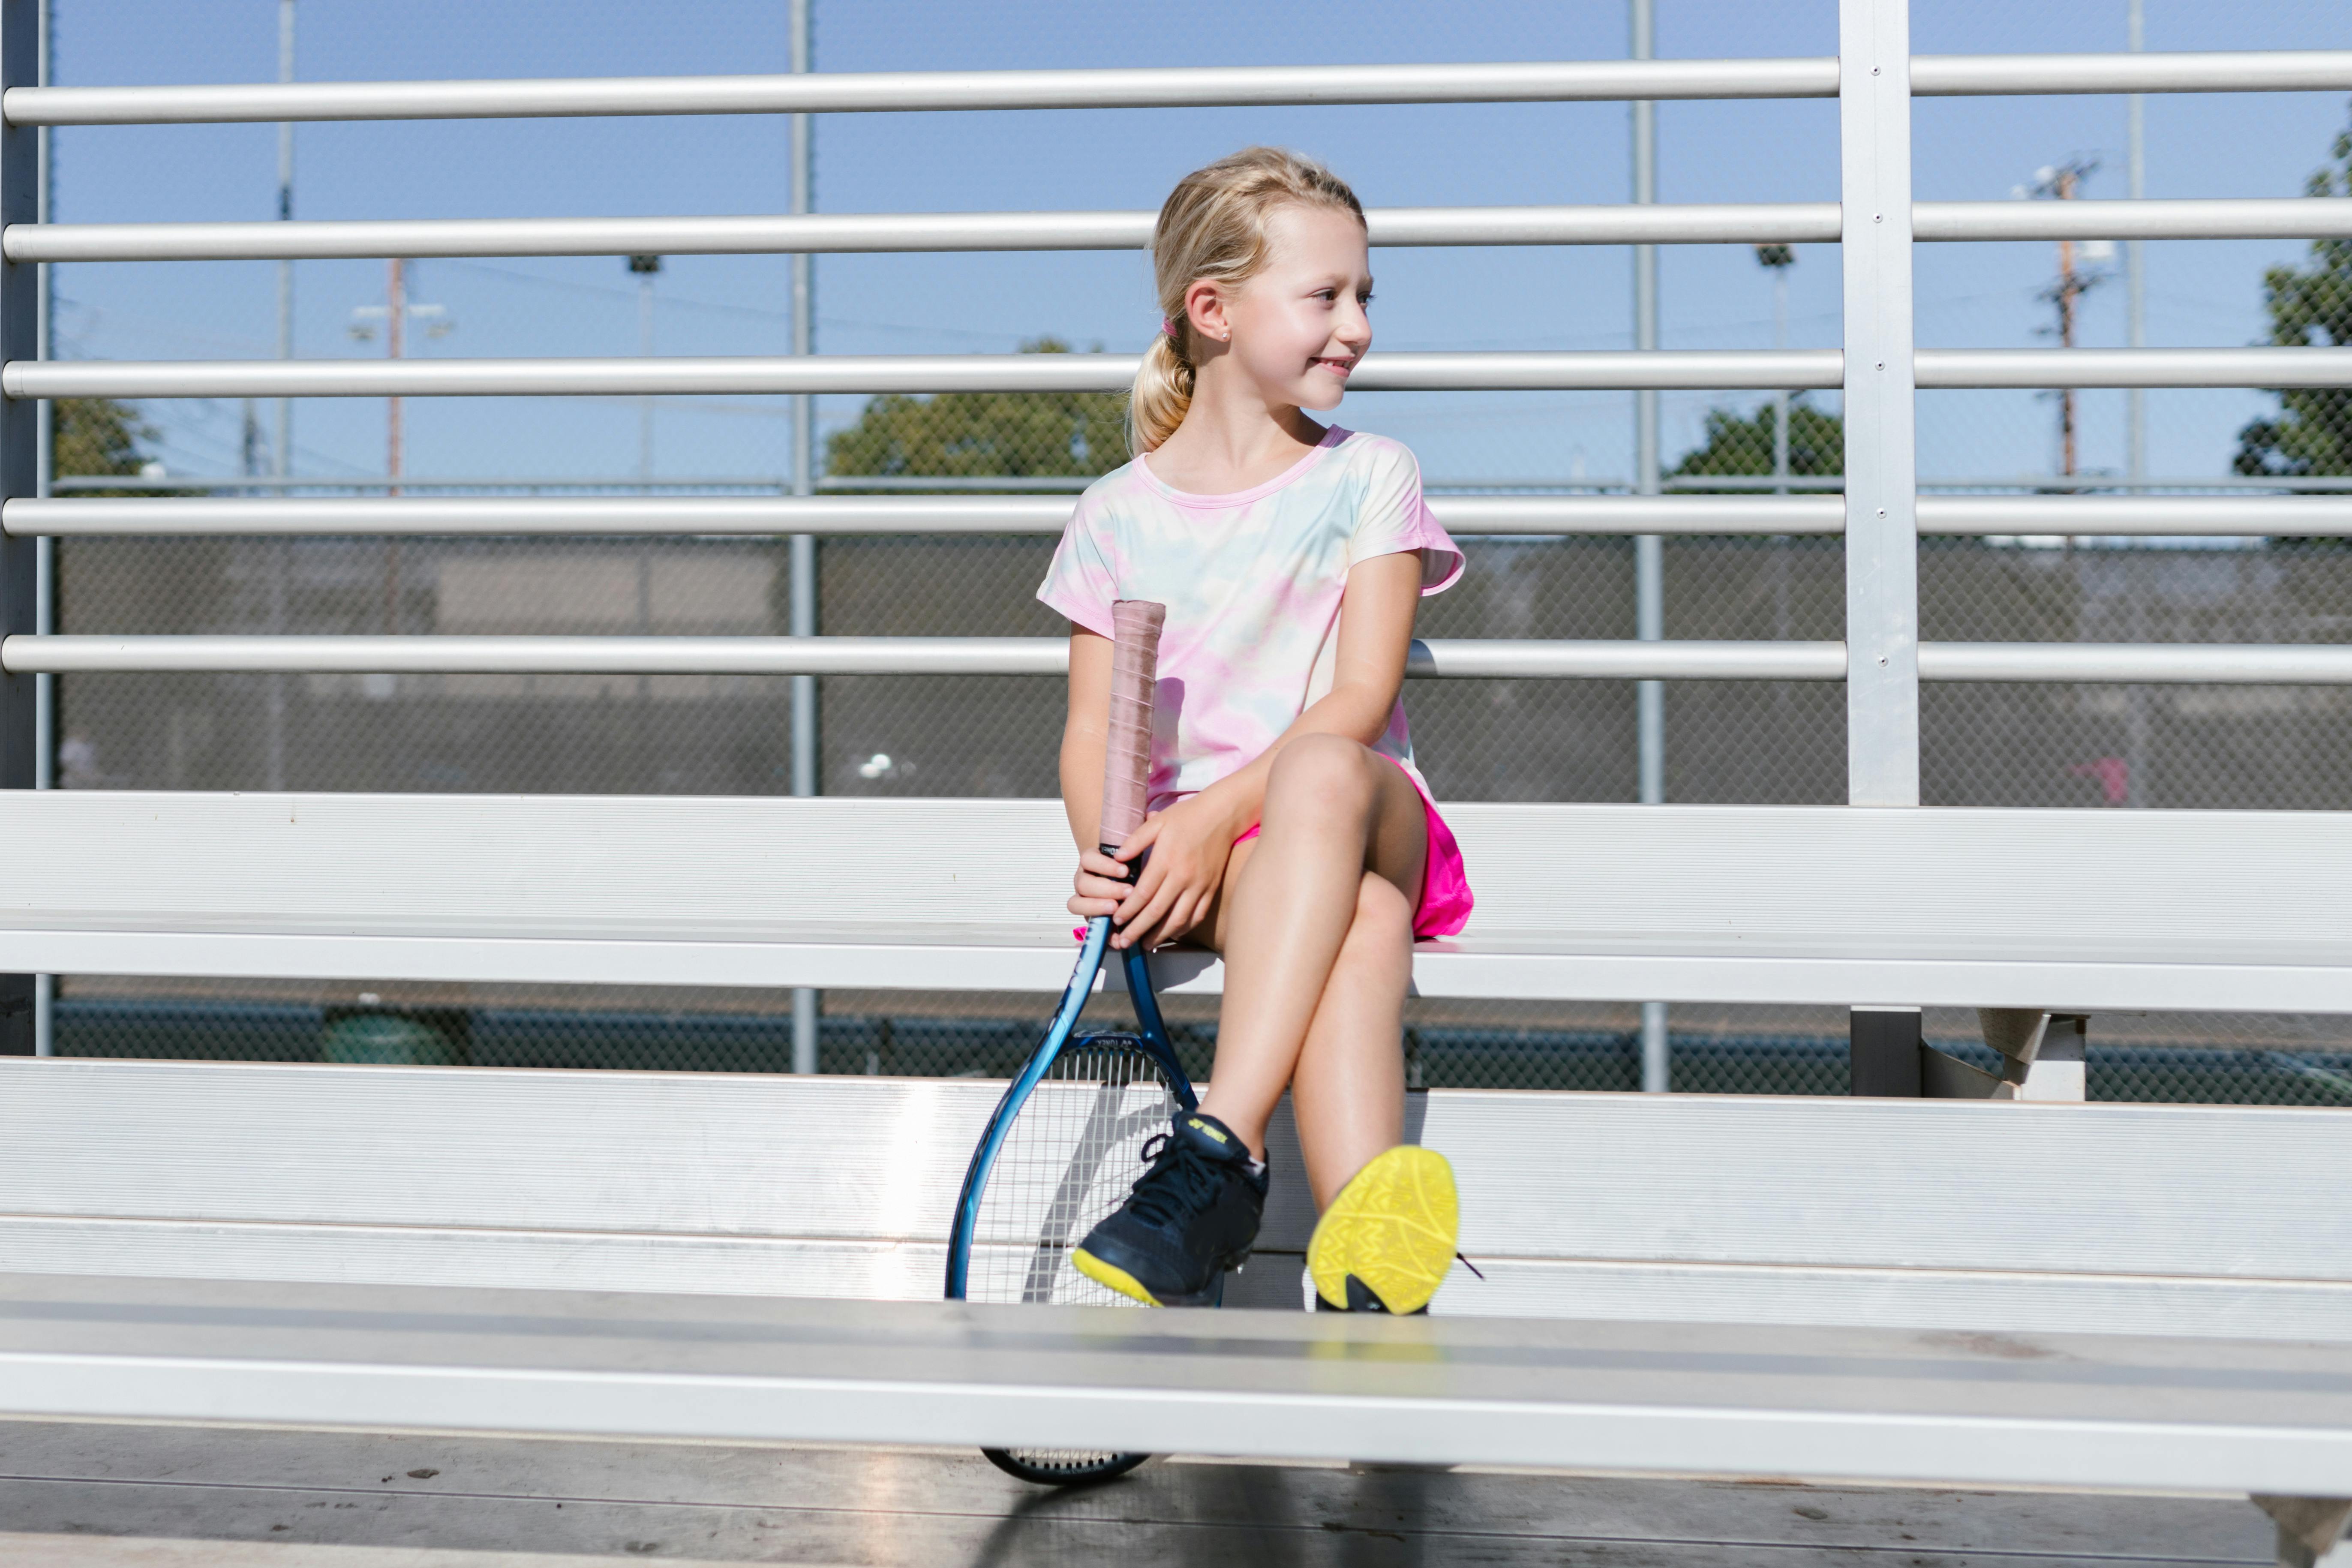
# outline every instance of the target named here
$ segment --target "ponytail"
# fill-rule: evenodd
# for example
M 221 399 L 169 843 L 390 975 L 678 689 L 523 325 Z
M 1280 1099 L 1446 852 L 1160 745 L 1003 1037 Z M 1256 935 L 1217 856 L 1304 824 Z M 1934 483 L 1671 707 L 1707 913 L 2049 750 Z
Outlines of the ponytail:
M 1195 374 L 1171 334 L 1164 330 L 1155 335 L 1135 378 L 1129 404 L 1129 441 L 1131 452 L 1139 454 L 1157 449 L 1182 423 L 1192 397 Z
M 1138 455 L 1159 448 L 1182 423 L 1193 395 L 1196 367 L 1184 349 L 1192 332 L 1186 297 L 1192 284 L 1204 279 L 1238 284 L 1260 270 L 1268 259 L 1267 218 L 1285 205 L 1319 205 L 1347 212 L 1362 223 L 1362 207 L 1349 185 L 1318 162 L 1286 150 L 1255 145 L 1213 163 L 1180 180 L 1159 214 L 1150 247 L 1161 314 L 1170 328 L 1155 333 L 1134 382 L 1129 406 L 1129 448 Z

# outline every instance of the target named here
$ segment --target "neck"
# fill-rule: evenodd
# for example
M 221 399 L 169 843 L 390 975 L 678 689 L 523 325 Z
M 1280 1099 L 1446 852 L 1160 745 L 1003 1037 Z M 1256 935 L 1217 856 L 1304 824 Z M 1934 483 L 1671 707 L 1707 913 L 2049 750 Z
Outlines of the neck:
M 1249 487 L 1277 475 L 1322 441 L 1327 430 L 1296 405 L 1269 402 L 1234 371 L 1224 356 L 1214 356 L 1197 371 L 1193 396 L 1180 429 L 1152 454 L 1152 468 L 1167 483 L 1213 493 Z

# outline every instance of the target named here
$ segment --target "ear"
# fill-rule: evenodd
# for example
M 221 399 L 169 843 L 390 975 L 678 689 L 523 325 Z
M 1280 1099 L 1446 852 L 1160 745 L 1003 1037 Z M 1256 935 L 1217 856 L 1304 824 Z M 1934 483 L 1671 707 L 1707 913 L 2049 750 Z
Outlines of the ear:
M 1230 298 L 1228 287 L 1214 280 L 1200 279 L 1189 285 L 1185 297 L 1186 316 L 1194 332 L 1202 339 L 1213 342 L 1229 341 L 1232 329 L 1229 314 Z

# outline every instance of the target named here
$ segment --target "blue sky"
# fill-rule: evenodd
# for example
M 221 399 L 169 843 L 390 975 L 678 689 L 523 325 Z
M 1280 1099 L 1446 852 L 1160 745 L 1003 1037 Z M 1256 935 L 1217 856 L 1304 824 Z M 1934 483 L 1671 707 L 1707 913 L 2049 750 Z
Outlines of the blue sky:
M 837 116 L 818 121 L 817 205 L 835 211 L 1154 207 L 1183 171 L 1254 140 L 1291 144 L 1327 159 L 1377 205 L 1621 201 L 1627 193 L 1627 110 L 1612 104 Z M 1626 50 L 1623 0 L 1490 0 L 1476 6 L 1301 0 L 1289 5 L 1031 3 L 990 8 L 901 0 L 815 0 L 817 68 L 844 70 L 1618 58 Z M 298 132 L 298 216 L 311 218 L 750 213 L 782 210 L 789 183 L 784 121 L 747 117 L 307 125 Z M 299 75 L 310 79 L 716 73 L 787 68 L 782 0 L 300 0 Z M 1158 322 L 1139 254 L 822 258 L 818 264 L 819 349 L 829 353 L 1002 352 L 1042 332 L 1120 351 L 1139 349 Z M 1380 344 L 1417 350 L 1614 347 L 1631 342 L 1629 252 L 1601 247 L 1378 252 Z M 274 263 L 82 264 L 58 269 L 59 353 L 90 358 L 260 358 L 275 352 Z M 65 221 L 262 219 L 275 210 L 275 127 L 80 128 L 58 132 L 57 216 Z M 1629 400 L 1622 394 L 1355 395 L 1339 417 L 1411 441 L 1435 479 L 1626 473 Z M 636 293 L 618 258 L 420 263 L 411 298 L 446 305 L 457 329 L 415 352 L 450 356 L 635 353 Z M 58 81 L 83 84 L 239 81 L 275 76 L 278 0 L 57 0 Z M 1921 199 L 2000 199 L 2040 166 L 2079 154 L 2104 160 L 2088 194 L 2124 195 L 2125 104 L 2119 98 L 1923 100 L 1915 116 L 1916 188 Z M 2335 94 L 2156 97 L 2147 110 L 2151 196 L 2296 195 L 2347 113 Z M 1666 201 L 1835 199 L 1835 111 L 1832 103 L 1664 104 L 1659 194 Z M 615 476 L 636 468 L 637 410 L 618 401 L 449 399 L 409 405 L 409 473 Z M 1916 276 L 1922 344 L 2038 345 L 2051 246 L 1923 246 Z M 672 258 L 658 284 L 657 353 L 777 353 L 787 347 L 785 264 L 780 258 Z M 2261 335 L 2260 274 L 2301 244 L 2218 241 L 2150 246 L 2150 341 L 2235 345 Z M 1921 466 L 1926 474 L 2040 472 L 2051 463 L 2051 409 L 2032 394 L 1940 393 L 1921 399 Z M 1662 327 L 1667 347 L 1769 346 L 1771 292 L 1745 246 L 1665 249 Z M 1914 46 L 1922 53 L 2122 48 L 2125 0 L 1917 5 Z M 1834 53 L 1835 0 L 1657 0 L 1659 53 L 1698 58 Z M 2336 0 L 2146 0 L 2150 48 L 2352 47 L 2352 10 Z M 674 399 L 660 410 L 655 463 L 663 475 L 782 474 L 789 460 L 781 399 Z M 2151 395 L 2156 472 L 2220 473 L 2257 394 L 2168 392 Z M 374 352 L 348 336 L 352 309 L 383 300 L 381 262 L 300 264 L 297 353 L 317 358 Z M 318 399 L 298 406 L 297 472 L 381 473 L 383 404 Z M 235 472 L 238 413 L 231 403 L 151 404 L 173 472 Z M 1836 342 L 1836 247 L 1808 247 L 1793 272 L 1792 342 Z M 2121 462 L 2121 395 L 2085 396 L 2085 466 Z M 2086 300 L 2083 342 L 2123 341 L 2120 280 Z M 1668 399 L 1668 453 L 1694 442 L 1709 397 Z M 847 399 L 826 402 L 828 422 L 855 416 Z

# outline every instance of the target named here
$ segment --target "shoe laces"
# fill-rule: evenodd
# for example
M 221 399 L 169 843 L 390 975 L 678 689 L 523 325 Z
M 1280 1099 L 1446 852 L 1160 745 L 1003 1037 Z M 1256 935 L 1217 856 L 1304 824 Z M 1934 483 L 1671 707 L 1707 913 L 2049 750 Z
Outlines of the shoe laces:
M 1189 1141 L 1163 1132 L 1147 1142 L 1140 1153 L 1150 1168 L 1135 1184 L 1126 1212 L 1155 1225 L 1175 1222 L 1209 1207 L 1215 1200 L 1225 1174 L 1220 1163 L 1211 1159 Z

